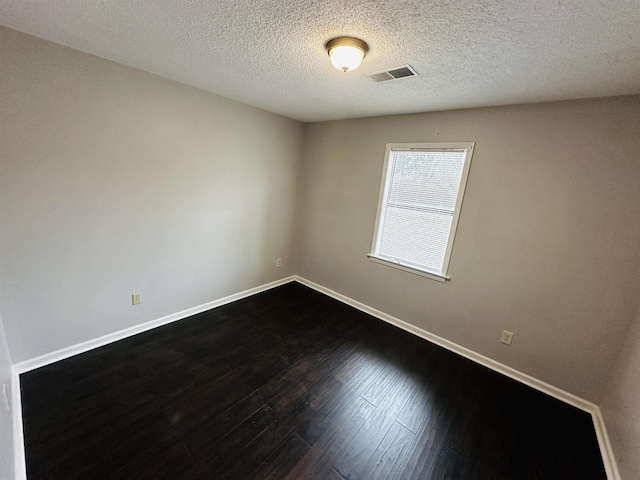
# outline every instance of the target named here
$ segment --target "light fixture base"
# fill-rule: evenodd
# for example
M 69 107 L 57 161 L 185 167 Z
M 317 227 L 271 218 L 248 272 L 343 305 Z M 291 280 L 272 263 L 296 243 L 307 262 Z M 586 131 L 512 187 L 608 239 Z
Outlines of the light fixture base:
M 364 41 L 360 39 L 353 37 L 339 37 L 331 39 L 327 42 L 325 47 L 328 53 L 333 48 L 339 46 L 348 46 L 357 48 L 361 50 L 366 54 L 369 49 L 368 44 Z

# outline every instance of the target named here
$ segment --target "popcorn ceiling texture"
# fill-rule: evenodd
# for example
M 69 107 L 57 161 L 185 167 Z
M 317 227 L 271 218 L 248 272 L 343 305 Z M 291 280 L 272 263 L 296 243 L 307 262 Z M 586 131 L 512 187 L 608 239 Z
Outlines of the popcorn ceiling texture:
M 311 121 L 580 98 L 640 93 L 640 7 L 637 0 L 535 0 L 506 2 L 498 0 L 456 1 L 390 0 L 91 0 L 3 0 L 0 4 L 0 24 L 2 25 L 302 121 Z M 327 40 L 340 35 L 358 36 L 369 43 L 371 49 L 359 70 L 345 74 L 332 67 L 323 46 Z M 421 76 L 378 85 L 364 75 L 408 63 L 412 65 Z

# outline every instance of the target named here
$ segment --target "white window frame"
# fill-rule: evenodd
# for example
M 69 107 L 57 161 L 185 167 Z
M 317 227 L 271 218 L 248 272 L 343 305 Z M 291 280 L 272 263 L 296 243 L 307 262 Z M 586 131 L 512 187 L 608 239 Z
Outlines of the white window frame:
M 385 265 L 442 282 L 451 279 L 447 276 L 457 228 L 473 154 L 475 142 L 448 142 L 446 143 L 390 143 L 386 145 L 385 156 L 374 231 L 370 253 L 367 255 L 371 261 Z M 385 258 L 381 258 L 376 252 L 381 237 L 383 220 L 380 216 L 384 214 L 385 202 L 390 179 L 389 162 L 390 156 L 392 151 L 465 151 L 465 158 L 449 234 L 441 272 L 432 271 L 411 265 L 404 264 L 400 261 L 395 262 Z

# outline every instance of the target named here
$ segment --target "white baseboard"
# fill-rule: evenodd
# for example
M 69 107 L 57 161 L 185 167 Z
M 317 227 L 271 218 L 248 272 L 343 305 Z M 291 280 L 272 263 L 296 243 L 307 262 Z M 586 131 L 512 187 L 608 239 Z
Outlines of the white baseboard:
M 26 464 L 24 454 L 24 438 L 22 422 L 19 378 L 20 374 L 93 349 L 188 317 L 203 312 L 290 282 L 295 281 L 391 324 L 484 366 L 576 407 L 591 414 L 608 479 L 613 480 L 621 480 L 600 408 L 595 404 L 464 347 L 334 291 L 299 276 L 294 275 L 201 305 L 132 327 L 25 361 L 12 365 L 12 399 L 16 480 L 26 480 Z
M 298 282 L 364 312 L 442 347 L 515 380 L 520 382 L 591 414 L 606 472 L 608 480 L 620 480 L 620 476 L 612 449 L 606 430 L 600 408 L 595 404 L 515 369 L 469 349 L 399 319 L 367 305 L 301 277 L 296 275 L 294 279 Z
M 14 464 L 15 480 L 26 480 L 26 465 L 24 447 L 24 438 L 22 418 L 21 398 L 20 391 L 19 374 L 15 366 L 12 366 L 11 373 L 11 400 L 14 456 Z
M 24 435 L 22 417 L 19 375 L 24 373 L 102 346 L 194 315 L 244 298 L 296 280 L 294 276 L 291 276 L 256 287 L 216 300 L 122 330 L 88 341 L 68 347 L 21 362 L 12 365 L 12 400 L 15 480 L 27 480 L 24 447 Z
M 603 415 L 599 406 L 595 406 L 595 410 L 591 412 L 596 433 L 600 449 L 607 474 L 609 480 L 621 480 L 616 459 L 605 424 Z
M 216 300 L 137 325 L 81 343 L 14 364 L 14 368 L 21 374 L 70 357 L 108 344 L 194 315 L 247 297 L 296 280 L 293 275 Z

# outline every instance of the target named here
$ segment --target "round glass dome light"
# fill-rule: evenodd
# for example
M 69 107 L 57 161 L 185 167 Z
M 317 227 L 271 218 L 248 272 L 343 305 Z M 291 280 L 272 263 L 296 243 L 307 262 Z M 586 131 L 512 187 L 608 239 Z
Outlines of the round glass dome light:
M 361 63 L 368 49 L 368 45 L 362 40 L 352 37 L 340 37 L 329 41 L 326 45 L 326 48 L 334 67 L 345 72 L 355 70 Z

